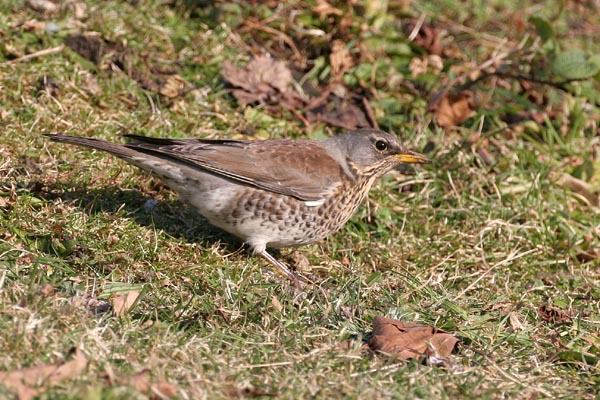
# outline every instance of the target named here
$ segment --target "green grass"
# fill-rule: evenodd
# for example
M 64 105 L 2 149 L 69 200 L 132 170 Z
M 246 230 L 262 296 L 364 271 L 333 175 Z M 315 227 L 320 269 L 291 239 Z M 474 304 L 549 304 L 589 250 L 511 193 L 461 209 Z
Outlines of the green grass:
M 242 109 L 228 92 L 219 72 L 226 59 L 240 65 L 249 59 L 248 49 L 266 49 L 279 58 L 291 51 L 267 33 L 244 30 L 244 17 L 272 18 L 270 27 L 288 33 L 307 54 L 308 71 L 327 46 L 317 38 L 298 38 L 288 19 L 265 5 L 248 6 L 243 2 L 210 6 L 149 1 L 136 2 L 89 1 L 85 18 L 77 22 L 69 8 L 47 19 L 60 28 L 55 32 L 25 30 L 21 23 L 45 17 L 20 2 L 7 2 L 0 18 L 0 256 L 0 372 L 63 360 L 71 347 L 81 347 L 89 362 L 84 372 L 49 388 L 40 398 L 145 398 L 128 385 L 108 385 L 106 375 L 129 376 L 149 367 L 153 382 L 175 382 L 179 398 L 277 397 L 288 398 L 595 398 L 600 387 L 598 349 L 600 345 L 600 275 L 597 257 L 581 257 L 600 248 L 600 218 L 597 210 L 558 182 L 563 172 L 584 180 L 598 193 L 598 80 L 568 83 L 565 90 L 542 84 L 525 93 L 514 80 L 476 82 L 470 86 L 482 100 L 473 117 L 448 133 L 432 124 L 425 96 L 457 76 L 450 68 L 488 61 L 496 45 L 512 50 L 531 29 L 518 25 L 541 8 L 526 1 L 521 12 L 501 2 L 466 5 L 445 1 L 414 4 L 404 12 L 391 8 L 370 19 L 357 7 L 349 36 L 376 49 L 378 70 L 365 61 L 348 71 L 346 83 L 354 90 L 374 90 L 380 98 L 370 99 L 381 128 L 394 131 L 413 149 L 428 149 L 434 164 L 416 168 L 416 175 L 389 174 L 372 190 L 367 203 L 340 232 L 319 244 L 281 251 L 278 258 L 317 280 L 299 296 L 265 261 L 238 250 L 241 244 L 180 205 L 174 194 L 156 180 L 106 154 L 50 143 L 38 133 L 57 132 L 116 140 L 125 132 L 168 137 L 321 137 L 336 129 L 318 123 L 308 129 L 289 112 L 271 116 L 260 106 Z M 462 340 L 446 369 L 363 353 L 360 346 L 377 314 L 427 324 L 455 333 Z M 130 72 L 119 72 L 108 60 L 97 66 L 68 50 L 28 61 L 8 63 L 13 58 L 63 44 L 64 38 L 81 30 L 100 32 L 106 39 L 129 46 L 131 69 L 151 75 L 152 68 L 172 68 L 196 89 L 172 99 L 143 89 Z M 422 51 L 408 44 L 400 26 L 406 15 L 418 18 L 422 13 L 448 31 L 444 47 L 458 47 L 463 59 L 444 56 L 443 71 L 412 77 L 406 68 Z M 565 3 L 562 13 L 550 16 L 559 48 L 577 47 L 598 55 L 598 45 L 586 31 L 568 32 L 574 21 L 594 21 L 598 11 L 582 9 L 583 3 Z M 139 301 L 127 315 L 117 318 L 110 312 L 95 314 L 80 299 L 108 300 L 117 292 L 141 290 Z M 522 66 L 552 55 L 548 44 L 530 41 L 510 60 Z M 304 28 L 329 29 L 335 23 L 316 19 L 302 1 L 288 5 Z M 506 117 L 522 111 L 545 112 L 546 119 L 512 123 Z M 564 311 L 572 317 L 555 322 L 542 318 L 541 306 Z M 57 92 L 44 90 L 43 76 L 53 79 Z M 360 32 L 358 22 L 380 28 Z M 555 1 L 544 3 L 544 10 L 558 9 Z M 536 103 L 529 94 L 544 96 L 543 104 Z M 341 345 L 348 338 L 356 339 L 349 349 Z M 0 385 L 0 398 L 13 395 Z M 328 70 L 317 68 L 324 80 Z M 400 87 L 391 82 L 402 75 Z

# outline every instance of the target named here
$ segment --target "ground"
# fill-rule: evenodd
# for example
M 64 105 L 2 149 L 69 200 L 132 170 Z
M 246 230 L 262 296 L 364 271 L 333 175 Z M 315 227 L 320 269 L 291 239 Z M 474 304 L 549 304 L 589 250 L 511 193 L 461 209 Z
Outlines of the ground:
M 8 0 L 0 13 L 0 337 L 0 397 L 83 398 L 221 398 L 240 397 L 325 398 L 595 398 L 599 390 L 600 302 L 600 218 L 598 214 L 599 75 L 598 8 L 595 2 L 379 2 L 247 2 L 127 1 L 53 2 Z M 107 154 L 49 142 L 41 133 L 62 133 L 120 141 L 126 132 L 161 137 L 235 138 L 320 138 L 360 126 L 378 126 L 434 160 L 432 164 L 389 174 L 376 184 L 364 205 L 342 230 L 322 243 L 281 251 L 276 257 L 315 281 L 299 293 L 264 260 L 253 256 L 234 238 L 208 225 L 159 181 Z M 365 348 L 376 315 L 435 327 L 460 339 L 454 351 L 439 366 L 429 360 L 406 360 L 397 355 L 374 353 Z M 56 365 L 63 370 L 43 379 L 26 368 Z M 14 371 L 33 374 L 35 383 L 14 379 Z

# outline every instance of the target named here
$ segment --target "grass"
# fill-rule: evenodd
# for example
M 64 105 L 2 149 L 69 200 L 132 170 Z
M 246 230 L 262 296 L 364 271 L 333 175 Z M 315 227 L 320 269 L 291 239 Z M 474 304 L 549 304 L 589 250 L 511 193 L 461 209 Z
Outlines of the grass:
M 600 387 L 598 368 L 600 285 L 598 260 L 600 217 L 581 195 L 560 184 L 562 173 L 576 176 L 598 191 L 598 101 L 588 94 L 599 89 L 594 79 L 573 83 L 565 90 L 545 84 L 523 93 L 512 80 L 497 86 L 484 80 L 474 86 L 486 100 L 462 126 L 446 132 L 432 124 L 422 93 L 441 84 L 451 71 L 413 77 L 404 69 L 417 53 L 397 31 L 377 70 L 363 63 L 381 99 L 372 101 L 382 129 L 395 131 L 414 149 L 428 148 L 434 163 L 408 176 L 392 173 L 377 184 L 364 205 L 342 231 L 319 244 L 281 251 L 280 259 L 318 280 L 299 296 L 261 260 L 239 250 L 240 244 L 179 204 L 173 193 L 156 180 L 105 154 L 49 143 L 39 132 L 58 132 L 116 140 L 125 132 L 174 137 L 315 137 L 329 135 L 331 127 L 317 124 L 308 129 L 291 114 L 270 115 L 261 107 L 238 108 L 219 75 L 224 61 L 244 64 L 250 47 L 280 51 L 279 41 L 266 33 L 243 31 L 245 17 L 274 18 L 273 27 L 280 29 L 277 10 L 262 4 L 252 8 L 241 2 L 205 7 L 149 1 L 136 2 L 87 2 L 86 17 L 76 20 L 70 8 L 47 18 L 19 2 L 7 2 L 0 18 L 0 126 L 0 355 L 0 370 L 7 371 L 63 360 L 71 347 L 80 347 L 89 360 L 85 371 L 48 388 L 41 398 L 144 398 L 151 395 L 126 384 L 111 383 L 107 376 L 131 376 L 147 368 L 152 382 L 175 382 L 178 398 L 278 397 L 284 398 L 595 398 Z M 446 48 L 459 44 L 464 59 L 446 61 L 459 67 L 466 59 L 481 64 L 499 42 L 508 47 L 519 41 L 518 22 L 541 10 L 529 3 L 522 11 L 497 3 L 495 20 L 488 19 L 492 6 L 480 2 L 472 9 L 447 1 L 413 5 L 402 13 L 391 8 L 371 21 L 358 14 L 355 19 L 383 27 L 368 38 L 375 44 L 406 15 L 447 22 Z M 427 324 L 455 333 L 462 340 L 447 369 L 362 353 L 360 346 L 377 314 Z M 64 38 L 80 30 L 94 31 L 131 49 L 130 70 L 120 73 L 108 59 L 97 66 L 68 50 L 24 62 L 9 62 L 22 55 L 61 45 Z M 565 33 L 568 25 L 598 17 L 596 9 L 584 13 L 577 2 L 554 16 L 556 41 L 564 48 L 577 47 L 599 52 L 592 35 L 585 32 Z M 173 69 L 196 89 L 170 99 L 142 88 L 130 71 L 150 72 L 149 66 Z M 128 290 L 142 291 L 137 303 L 125 317 L 93 312 L 81 298 L 103 301 Z M 523 110 L 545 112 L 545 119 L 508 124 L 506 117 Z M 304 2 L 293 2 L 301 21 L 323 30 L 329 22 L 313 19 Z M 530 51 L 536 60 L 545 53 L 539 42 L 531 42 L 512 60 L 519 64 Z M 406 83 L 396 95 L 385 78 L 401 72 Z M 54 23 L 59 30 L 27 28 L 22 24 L 33 19 Z M 304 49 L 316 58 L 324 45 L 317 41 Z M 555 311 L 565 318 L 544 318 L 541 306 Z M 548 99 L 543 106 L 530 99 L 537 95 Z M 341 344 L 348 338 L 356 339 L 348 349 Z M 0 398 L 13 392 L 0 386 Z M 357 66 L 351 81 L 363 73 Z

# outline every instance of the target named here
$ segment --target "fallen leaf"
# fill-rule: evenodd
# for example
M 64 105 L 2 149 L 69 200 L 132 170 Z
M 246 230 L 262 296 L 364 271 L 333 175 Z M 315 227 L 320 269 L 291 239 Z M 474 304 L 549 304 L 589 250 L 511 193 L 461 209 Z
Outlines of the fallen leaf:
M 271 303 L 273 307 L 277 312 L 281 312 L 283 311 L 283 307 L 282 305 L 276 296 L 272 296 Z
M 76 347 L 74 357 L 71 361 L 55 363 L 20 369 L 15 371 L 10 372 L 6 371 L 0 372 L 0 383 L 9 388 L 16 390 L 19 400 L 28 400 L 42 393 L 48 388 L 54 386 L 63 381 L 77 377 L 87 366 L 87 359 L 80 349 Z
M 158 399 L 171 398 L 177 396 L 177 385 L 166 381 L 160 381 L 156 383 L 153 383 L 149 374 L 150 370 L 146 368 L 134 375 L 126 377 L 119 378 L 114 381 L 114 376 L 110 379 L 112 384 L 116 383 L 134 388 L 137 391 L 143 393 L 149 393 L 152 399 Z
M 593 248 L 588 250 L 577 249 L 579 250 L 577 254 L 576 253 L 576 258 L 581 262 L 589 262 L 594 260 L 598 260 L 600 257 L 600 249 L 596 248 Z
M 73 15 L 76 20 L 81 20 L 87 18 L 88 15 L 87 10 L 87 5 L 85 2 L 69 1 L 70 2 L 66 2 L 66 4 L 69 10 Z
M 39 293 L 44 297 L 49 297 L 54 296 L 56 292 L 55 291 L 54 286 L 48 283 L 46 283 L 39 289 Z
M 597 207 L 600 206 L 600 200 L 599 196 L 595 193 L 593 191 L 588 183 L 580 179 L 574 177 L 566 173 L 565 173 L 558 179 L 558 184 L 581 196 L 585 200 L 589 206 Z
M 231 91 L 233 95 L 243 106 L 259 102 L 267 110 L 272 113 L 277 113 L 283 110 L 288 110 L 298 117 L 307 126 L 314 122 L 323 122 L 350 130 L 354 129 L 372 127 L 361 108 L 363 104 L 362 97 L 349 95 L 347 89 L 344 85 L 337 83 L 325 88 L 318 88 L 319 97 L 311 99 L 293 89 L 291 85 L 293 80 L 291 72 L 284 62 L 274 60 L 267 56 L 259 56 L 250 61 L 244 69 L 225 62 L 222 73 L 223 77 L 234 87 Z
M 475 114 L 473 107 L 474 107 L 473 94 L 469 91 L 462 91 L 455 94 L 446 94 L 439 100 L 435 99 L 431 108 L 435 110 L 435 115 L 438 125 L 447 129 L 460 124 Z
M 133 290 L 123 294 L 115 296 L 111 300 L 113 305 L 113 309 L 116 316 L 120 317 L 126 314 L 133 305 L 134 305 L 141 292 Z
M 353 96 L 348 94 L 348 90 L 342 84 L 335 84 L 324 90 L 319 97 L 311 100 L 305 108 L 306 117 L 309 122 L 323 122 L 350 130 L 361 128 L 368 128 L 372 127 L 363 111 L 358 104 L 363 105 L 362 99 L 357 99 Z
M 232 387 L 224 390 L 224 394 L 228 397 L 239 398 L 246 398 L 269 397 L 274 397 L 278 394 L 274 392 L 269 392 L 263 389 L 255 387 L 249 386 L 247 387 L 238 388 L 236 387 Z
M 126 47 L 122 45 L 100 37 L 96 34 L 87 34 L 85 35 L 76 35 L 68 37 L 64 40 L 65 45 L 84 58 L 99 66 L 103 61 L 111 63 L 115 65 L 123 71 L 127 71 L 128 60 L 131 54 L 130 50 Z
M 178 97 L 183 93 L 188 90 L 190 86 L 188 82 L 184 78 L 177 74 L 172 74 L 174 75 L 167 76 L 160 88 L 158 92 L 162 95 L 169 98 L 173 98 Z
M 48 0 L 27 0 L 27 5 L 36 11 L 46 14 L 53 14 L 59 10 L 59 5 L 52 2 Z
M 229 62 L 225 62 L 223 66 L 222 74 L 225 79 L 233 85 L 238 87 L 249 93 L 254 94 L 259 99 L 276 91 L 282 93 L 286 92 L 293 79 L 290 71 L 285 62 L 272 59 L 268 56 L 262 55 L 252 59 L 245 68 L 236 67 Z
M 341 79 L 345 72 L 353 66 L 353 61 L 350 52 L 345 43 L 340 40 L 333 40 L 332 47 L 330 57 L 330 63 L 332 70 L 332 76 L 334 81 Z
M 417 26 L 418 22 L 416 19 L 411 19 L 406 25 L 404 31 L 405 33 L 414 37 L 413 42 L 424 49 L 431 54 L 442 55 L 441 36 L 441 30 L 430 25 L 426 22 L 422 23 L 417 32 L 413 32 Z
M 106 313 L 112 309 L 112 305 L 107 301 L 103 300 L 99 300 L 94 297 L 88 296 L 85 297 L 81 296 L 73 296 L 67 299 L 69 303 L 75 306 L 83 306 L 95 315 L 100 315 Z
M 343 11 L 340 9 L 334 7 L 325 0 L 317 0 L 315 6 L 311 10 L 318 15 L 320 20 L 324 20 L 328 15 L 336 15 L 340 16 L 343 15 Z
M 525 329 L 524 325 L 523 325 L 519 319 L 517 314 L 516 313 L 511 311 L 509 314 L 509 320 L 511 327 L 514 331 L 520 331 Z
M 388 353 L 406 359 L 425 357 L 429 358 L 434 357 L 438 359 L 449 356 L 458 341 L 456 337 L 450 334 L 425 325 L 420 325 L 413 323 L 376 316 L 373 322 L 373 336 L 368 342 L 369 347 L 374 351 Z
M 561 308 L 543 305 L 538 308 L 538 313 L 542 319 L 546 321 L 558 324 L 568 323 L 572 321 L 573 317 L 573 312 L 570 310 L 561 309 Z
M 29 32 L 42 32 L 46 30 L 46 22 L 42 21 L 38 21 L 37 19 L 32 19 L 27 21 L 22 24 L 22 29 Z
M 150 387 L 150 377 L 148 373 L 149 371 L 148 369 L 144 369 L 137 374 L 119 379 L 119 383 L 129 386 L 140 392 L 145 392 L 149 391 Z

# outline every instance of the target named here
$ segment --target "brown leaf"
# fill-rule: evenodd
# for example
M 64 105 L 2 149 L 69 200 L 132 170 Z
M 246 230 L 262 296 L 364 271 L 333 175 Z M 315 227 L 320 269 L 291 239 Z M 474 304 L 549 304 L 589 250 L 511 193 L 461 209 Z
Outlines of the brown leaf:
M 27 0 L 27 5 L 31 8 L 35 10 L 44 14 L 51 14 L 55 13 L 60 10 L 60 6 L 52 1 L 46 0 Z
M 596 248 L 592 248 L 592 249 L 587 250 L 577 249 L 579 250 L 577 254 L 576 253 L 576 258 L 581 262 L 589 262 L 591 261 L 600 259 L 600 249 Z
M 128 59 L 131 54 L 130 50 L 126 47 L 118 43 L 113 42 L 93 34 L 77 35 L 67 37 L 64 41 L 65 45 L 84 58 L 90 61 L 96 65 L 100 65 L 104 60 L 117 66 L 124 71 L 127 69 Z
M 150 369 L 147 368 L 134 375 L 117 379 L 117 384 L 125 385 L 134 388 L 136 391 L 144 393 L 150 393 L 152 399 L 158 399 L 171 398 L 177 396 L 177 385 L 166 381 L 160 381 L 157 383 L 152 383 L 149 373 Z
M 277 393 L 264 390 L 265 389 L 249 386 L 240 388 L 236 387 L 231 387 L 224 390 L 224 394 L 228 397 L 235 398 L 248 398 L 269 397 L 273 397 L 277 396 Z
M 509 322 L 513 331 L 520 331 L 525 329 L 523 323 L 519 320 L 518 316 L 515 312 L 511 311 L 510 313 L 509 311 Z
M 546 321 L 558 324 L 568 323 L 572 321 L 573 317 L 573 312 L 570 310 L 561 309 L 561 308 L 543 305 L 538 308 L 538 314 Z
M 160 86 L 159 93 L 164 96 L 170 98 L 174 98 L 179 96 L 184 93 L 190 88 L 190 84 L 182 77 L 178 74 L 174 74 L 166 77 Z
M 600 200 L 599 196 L 595 193 L 593 191 L 588 183 L 584 181 L 574 177 L 566 173 L 564 173 L 558 181 L 558 184 L 581 196 L 590 206 L 596 207 L 600 206 Z
M 30 19 L 32 20 L 25 21 L 22 25 L 22 29 L 29 32 L 41 32 L 46 30 L 46 22 L 40 21 L 36 19 Z
M 343 15 L 343 11 L 330 5 L 327 1 L 323 0 L 317 0 L 315 6 L 311 10 L 318 15 L 320 20 L 324 20 L 328 15 L 336 15 L 340 16 Z
M 417 32 L 413 32 L 417 26 L 418 22 L 416 19 L 409 20 L 405 27 L 404 32 L 414 37 L 414 43 L 427 51 L 431 54 L 440 55 L 442 54 L 441 38 L 441 30 L 432 26 L 425 22 L 420 26 Z
M 223 77 L 234 87 L 231 92 L 236 99 L 243 105 L 258 103 L 264 105 L 266 110 L 272 113 L 277 113 L 287 109 L 308 126 L 313 122 L 323 122 L 349 130 L 372 127 L 361 108 L 363 106 L 362 97 L 352 96 L 343 84 L 335 84 L 325 88 L 316 88 L 315 92 L 320 94 L 318 98 L 309 99 L 303 94 L 296 91 L 290 86 L 293 80 L 291 72 L 285 62 L 273 60 L 267 56 L 260 56 L 255 58 L 244 68 L 239 68 L 225 62 L 222 72 Z M 338 73 L 347 67 L 342 64 L 337 65 L 341 68 Z
M 12 372 L 0 372 L 0 382 L 7 387 L 16 390 L 19 400 L 28 400 L 42 393 L 49 387 L 54 386 L 61 382 L 78 376 L 87 366 L 87 360 L 84 354 L 77 347 L 74 358 L 71 361 L 55 363 L 20 369 Z
M 334 81 L 339 80 L 343 76 L 345 72 L 353 66 L 353 61 L 349 51 L 345 43 L 340 40 L 334 40 L 332 44 L 332 48 L 330 56 L 330 63 L 332 70 L 332 76 Z
M 40 294 L 44 297 L 49 297 L 54 296 L 56 292 L 55 291 L 54 286 L 48 283 L 45 283 L 39 290 L 39 294 Z
M 472 92 L 468 91 L 462 91 L 455 94 L 447 94 L 437 101 L 433 108 L 435 109 L 435 115 L 438 125 L 447 129 L 460 124 L 475 114 L 473 109 L 474 105 L 473 96 Z
M 81 297 L 83 296 L 72 296 L 67 299 L 69 302 L 71 304 L 78 307 L 82 306 L 87 309 L 92 313 L 96 315 L 104 314 L 112 309 L 112 305 L 108 301 L 102 300 L 98 300 L 97 298 L 89 296 Z
M 146 392 L 150 390 L 150 377 L 148 373 L 149 371 L 148 369 L 144 369 L 137 374 L 119 379 L 119 383 L 129 386 L 140 392 Z
M 281 93 L 286 93 L 293 79 L 291 72 L 285 62 L 274 60 L 267 56 L 262 55 L 252 59 L 244 69 L 233 65 L 226 61 L 223 66 L 222 75 L 229 83 L 238 88 L 233 93 L 236 98 L 244 105 L 252 103 L 256 101 L 264 101 L 268 100 L 270 96 L 275 96 Z
M 373 351 L 389 353 L 393 354 L 401 358 L 407 359 L 423 357 L 432 357 L 443 358 L 448 356 L 452 351 L 458 341 L 458 339 L 452 335 L 428 326 L 377 316 L 373 322 L 373 337 L 369 340 L 368 345 Z
M 138 291 L 130 291 L 120 295 L 115 296 L 111 299 L 113 306 L 114 313 L 118 317 L 125 315 L 132 306 L 133 306 L 141 293 Z
M 312 99 L 305 109 L 307 120 L 312 123 L 320 121 L 349 130 L 361 128 L 370 128 L 371 124 L 369 123 L 365 114 L 357 104 L 358 100 L 349 95 L 347 90 L 342 84 L 336 84 L 324 91 L 319 98 Z

